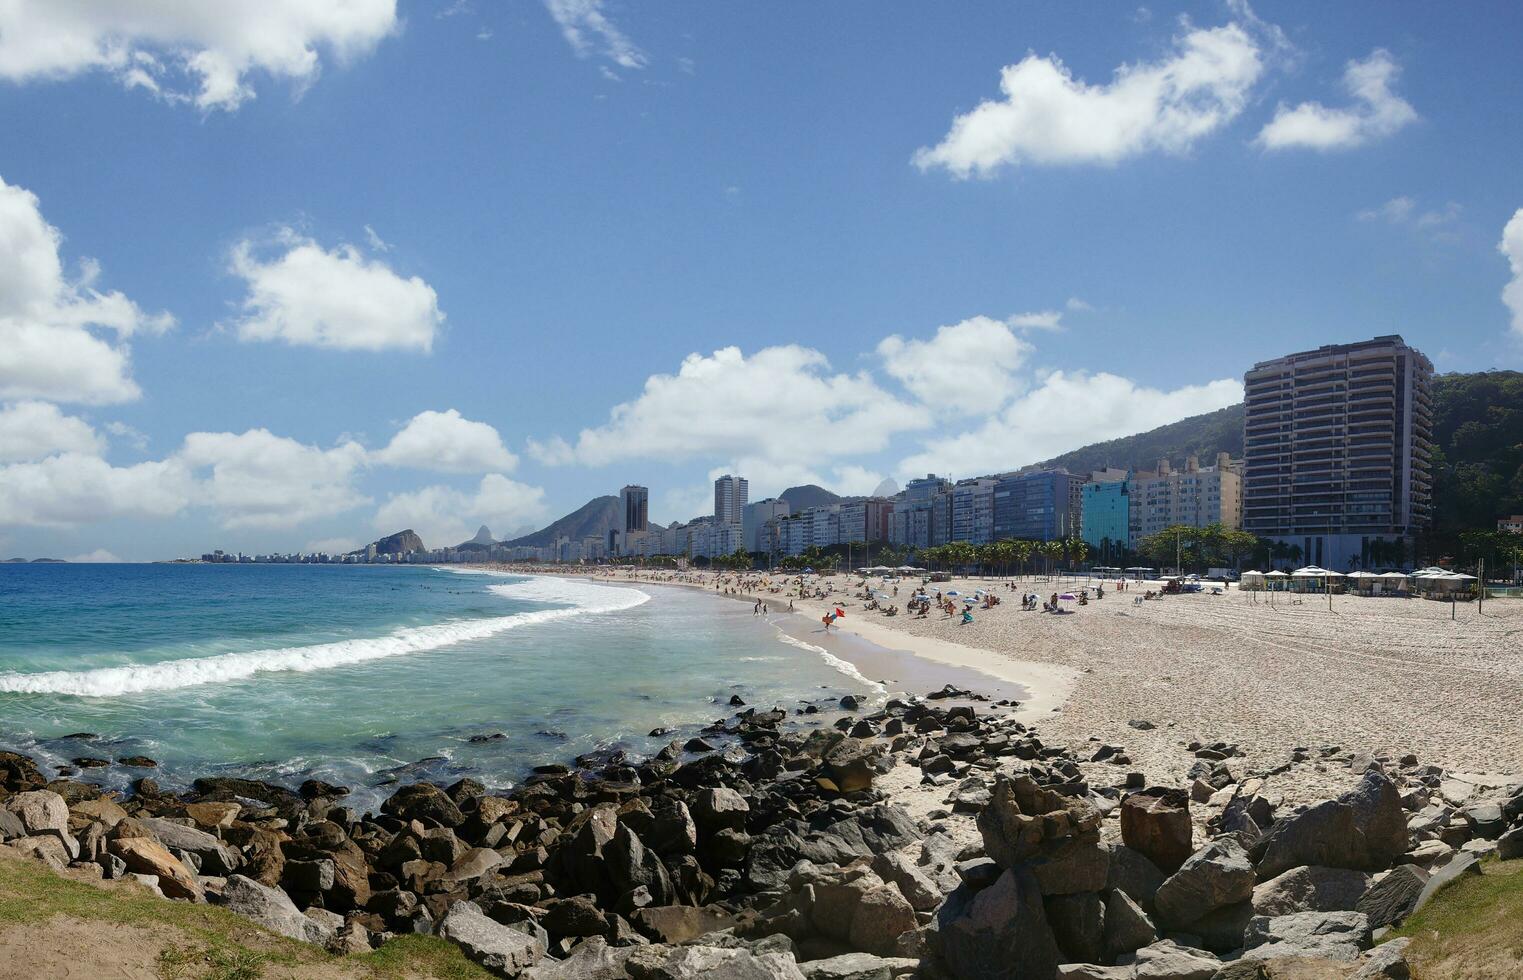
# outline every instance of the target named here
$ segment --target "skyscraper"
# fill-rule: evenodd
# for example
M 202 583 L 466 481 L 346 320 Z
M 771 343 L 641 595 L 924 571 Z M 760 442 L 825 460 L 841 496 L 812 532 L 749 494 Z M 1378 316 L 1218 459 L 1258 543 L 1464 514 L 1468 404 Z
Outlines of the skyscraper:
M 1299 560 L 1339 571 L 1370 562 L 1370 543 L 1379 540 L 1409 542 L 1431 520 L 1432 364 L 1423 354 L 1405 344 L 1400 336 L 1390 335 L 1352 344 L 1330 345 L 1256 364 L 1245 376 L 1245 469 L 1243 485 L 1243 529 L 1300 550 Z
M 621 509 L 623 514 L 622 525 L 623 537 L 627 537 L 631 531 L 645 532 L 648 527 L 648 488 L 637 485 L 627 485 L 620 490 Z
M 744 510 L 748 500 L 748 483 L 746 479 L 726 474 L 714 481 L 714 495 L 715 503 L 714 512 L 715 522 L 722 525 L 743 523 Z

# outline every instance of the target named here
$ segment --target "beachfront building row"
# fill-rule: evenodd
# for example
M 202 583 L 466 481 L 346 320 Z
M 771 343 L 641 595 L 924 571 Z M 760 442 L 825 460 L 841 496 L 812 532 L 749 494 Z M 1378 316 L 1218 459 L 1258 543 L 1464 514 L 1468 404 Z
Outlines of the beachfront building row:
M 1082 489 L 1082 537 L 1089 545 L 1103 553 L 1121 549 L 1135 551 L 1142 539 L 1176 525 L 1203 527 L 1218 523 L 1228 529 L 1240 528 L 1242 499 L 1242 460 L 1235 461 L 1225 452 L 1217 454 L 1215 465 L 1202 467 L 1197 456 L 1188 456 L 1182 469 L 1175 469 L 1168 460 L 1160 460 L 1153 471 L 1129 471 L 1110 469 L 1095 472 Z
M 825 548 L 840 545 L 874 545 L 888 540 L 895 501 L 885 497 L 850 497 L 830 504 L 807 508 L 791 515 L 784 510 L 765 521 L 757 530 L 757 547 L 752 550 L 783 555 L 798 555 L 813 547 Z
M 1260 537 L 1297 548 L 1304 562 L 1335 570 L 1370 564 L 1374 542 L 1409 542 L 1432 522 L 1432 363 L 1395 334 L 1357 343 L 1329 345 L 1258 363 L 1245 376 L 1243 528 Z
M 953 542 L 984 544 L 1003 539 L 1052 540 L 1079 535 L 1082 478 L 1060 468 L 1006 473 L 961 480 L 955 483 L 933 475 L 910 481 L 894 500 L 889 539 L 892 543 L 914 549 L 934 547 Z

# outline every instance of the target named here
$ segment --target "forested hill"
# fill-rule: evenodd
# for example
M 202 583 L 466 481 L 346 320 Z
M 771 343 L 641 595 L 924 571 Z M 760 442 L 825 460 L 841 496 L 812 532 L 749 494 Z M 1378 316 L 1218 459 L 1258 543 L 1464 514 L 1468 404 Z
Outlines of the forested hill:
M 1239 404 L 1213 412 L 1192 417 L 1139 434 L 1089 445 L 1038 464 L 1039 468 L 1063 468 L 1075 474 L 1084 474 L 1111 466 L 1119 468 L 1152 469 L 1159 459 L 1167 458 L 1177 466 L 1189 455 L 1196 454 L 1203 465 L 1211 465 L 1217 452 L 1226 451 L 1236 458 L 1243 454 L 1244 405 Z

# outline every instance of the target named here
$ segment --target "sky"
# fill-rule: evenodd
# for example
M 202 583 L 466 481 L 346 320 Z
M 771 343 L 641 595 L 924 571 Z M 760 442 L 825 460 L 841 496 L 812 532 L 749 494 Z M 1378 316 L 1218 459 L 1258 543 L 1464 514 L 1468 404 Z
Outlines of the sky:
M 1513 2 L 1338 4 L 1211 2 L 1168 4 L 969 3 L 772 5 L 588 0 L 229 0 L 203 5 L 137 0 L 0 1 L 0 556 L 152 560 L 225 551 L 345 550 L 409 526 L 432 548 L 462 541 L 484 522 L 499 539 L 538 526 L 628 482 L 650 486 L 652 518 L 666 522 L 711 512 L 714 475 L 748 476 L 753 500 L 805 481 L 852 494 L 933 472 L 956 479 L 996 472 L 1238 402 L 1249 366 L 1290 351 L 1398 332 L 1447 372 L 1523 368 L 1523 11 Z

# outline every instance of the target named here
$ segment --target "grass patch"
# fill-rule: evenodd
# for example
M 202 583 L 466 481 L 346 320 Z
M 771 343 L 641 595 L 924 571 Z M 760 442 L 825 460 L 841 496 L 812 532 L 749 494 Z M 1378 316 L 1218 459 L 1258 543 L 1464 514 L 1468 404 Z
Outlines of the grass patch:
M 1481 875 L 1463 875 L 1438 894 L 1430 903 L 1391 934 L 1389 938 L 1408 937 L 1413 941 L 1407 954 L 1415 980 L 1484 980 L 1523 977 L 1523 860 L 1481 862 Z
M 407 935 L 396 937 L 371 953 L 352 959 L 355 963 L 380 980 L 422 975 L 440 980 L 477 980 L 494 975 L 467 959 L 456 944 L 431 936 Z
M 430 936 L 400 936 L 368 954 L 340 958 L 311 945 L 282 937 L 220 907 L 163 900 L 141 889 L 126 887 L 103 888 L 56 874 L 43 865 L 27 860 L 0 859 L 0 928 L 44 924 L 56 917 L 148 928 L 170 933 L 152 964 L 162 980 L 258 980 L 271 974 L 397 980 L 412 978 L 439 980 L 481 980 L 492 975 L 473 963 L 452 943 Z

